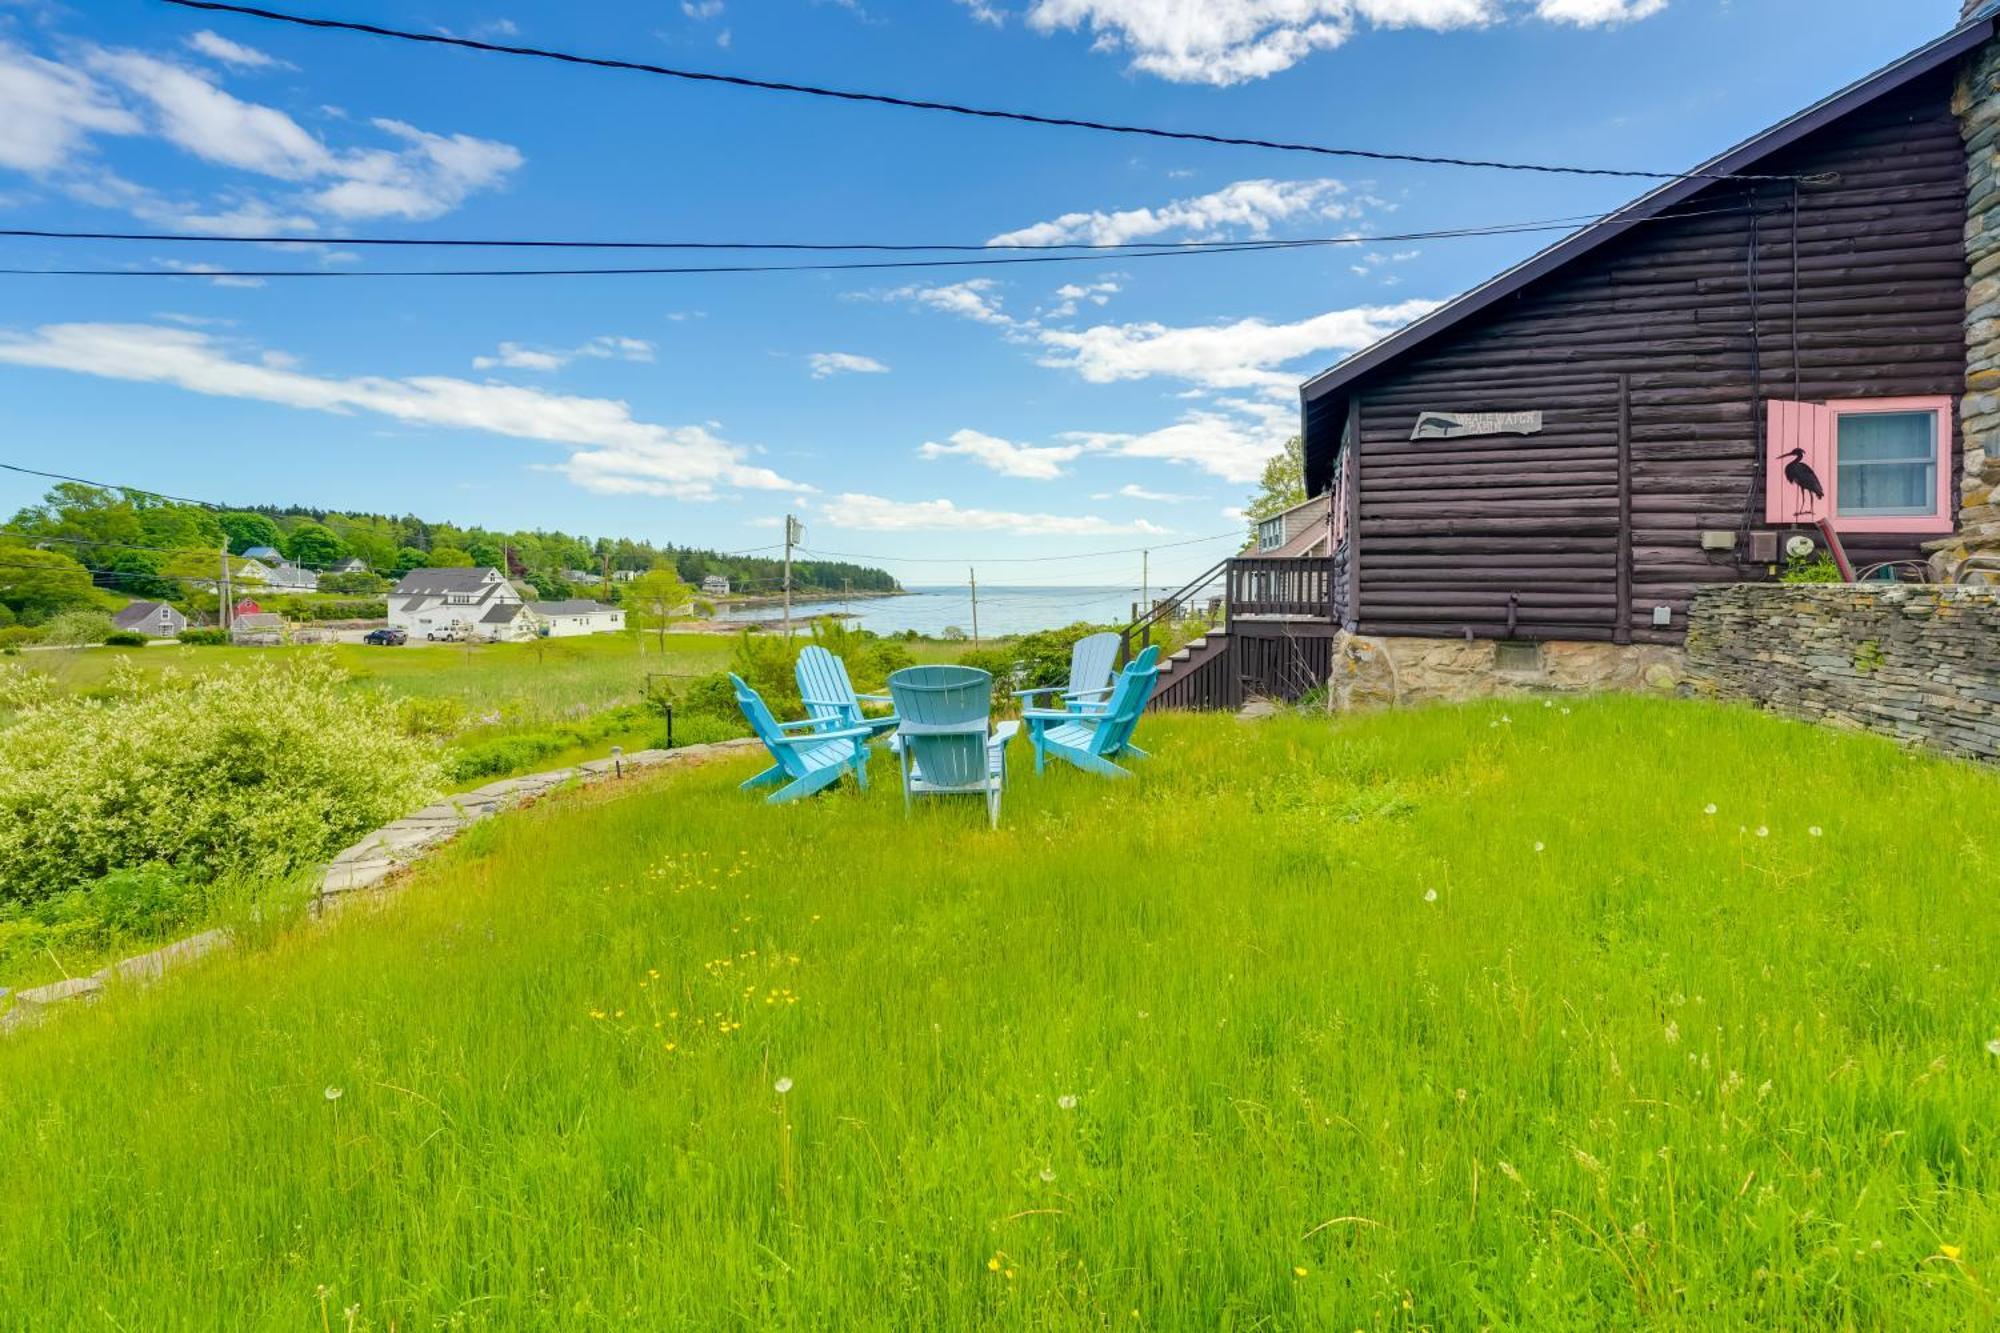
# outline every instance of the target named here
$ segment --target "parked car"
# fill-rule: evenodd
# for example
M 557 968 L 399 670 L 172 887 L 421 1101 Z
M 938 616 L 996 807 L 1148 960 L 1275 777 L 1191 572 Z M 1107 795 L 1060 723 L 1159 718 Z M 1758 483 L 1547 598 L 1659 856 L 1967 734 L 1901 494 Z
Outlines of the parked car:
M 408 635 L 404 629 L 396 627 L 383 627 L 371 631 L 364 636 L 363 642 L 370 645 L 385 646 L 399 646 L 407 643 Z

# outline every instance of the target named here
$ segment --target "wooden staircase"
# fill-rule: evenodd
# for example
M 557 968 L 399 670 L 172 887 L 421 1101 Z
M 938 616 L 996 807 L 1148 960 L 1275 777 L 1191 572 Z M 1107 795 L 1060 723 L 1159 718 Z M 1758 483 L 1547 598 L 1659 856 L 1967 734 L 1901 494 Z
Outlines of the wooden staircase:
M 1160 662 L 1155 691 L 1149 706 L 1156 709 L 1210 709 L 1234 707 L 1233 695 L 1240 693 L 1240 684 L 1232 676 L 1231 645 L 1227 627 L 1216 627 L 1184 646 Z

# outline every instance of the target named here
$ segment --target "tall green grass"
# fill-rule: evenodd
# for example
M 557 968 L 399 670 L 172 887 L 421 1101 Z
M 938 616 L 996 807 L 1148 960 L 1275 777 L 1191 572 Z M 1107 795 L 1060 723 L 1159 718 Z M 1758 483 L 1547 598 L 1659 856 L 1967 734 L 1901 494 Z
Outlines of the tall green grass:
M 1731 709 L 1608 698 L 1547 707 L 1525 701 L 1352 720 L 1148 718 L 1140 738 L 1158 756 L 1132 784 L 1017 766 L 998 833 L 973 802 L 930 801 L 906 819 L 885 758 L 874 786 L 774 810 L 735 790 L 751 761 L 592 790 L 481 826 L 387 901 L 0 1043 L 0 1325 L 43 1328 L 1769 1328 L 1959 1329 L 1994 1325 L 2000 1080 L 1993 774 Z

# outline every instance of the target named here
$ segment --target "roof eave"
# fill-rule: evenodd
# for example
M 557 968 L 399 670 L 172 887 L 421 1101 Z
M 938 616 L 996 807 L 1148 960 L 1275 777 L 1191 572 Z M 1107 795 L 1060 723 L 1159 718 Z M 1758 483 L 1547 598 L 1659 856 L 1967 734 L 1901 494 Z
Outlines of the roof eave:
M 1561 240 L 1407 326 L 1305 381 L 1300 387 L 1302 406 L 1336 391 L 1371 370 L 1490 307 L 1538 279 L 1717 183 L 1712 177 L 1736 174 L 1878 97 L 1931 72 L 1995 37 L 2000 18 L 1991 8 L 1940 37 L 1699 166 L 1687 176 L 1666 183 L 1599 221 Z

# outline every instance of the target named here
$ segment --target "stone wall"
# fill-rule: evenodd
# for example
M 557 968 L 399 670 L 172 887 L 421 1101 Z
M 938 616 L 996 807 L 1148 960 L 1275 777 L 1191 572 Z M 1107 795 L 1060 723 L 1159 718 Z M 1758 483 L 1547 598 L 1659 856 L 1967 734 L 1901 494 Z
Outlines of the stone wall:
M 1698 694 L 1750 701 L 1787 716 L 1880 733 L 1947 752 L 2000 761 L 2000 588 L 1885 584 L 1878 590 L 1848 585 L 1744 584 L 1703 589 L 1695 596 L 1687 638 L 1689 687 Z
M 1513 644 L 1484 639 L 1362 636 L 1344 632 L 1332 643 L 1330 691 L 1332 707 L 1340 710 L 1464 700 L 1530 692 L 1671 689 L 1681 681 L 1683 653 L 1673 646 L 1561 641 Z
M 1967 380 L 1959 414 L 1964 446 L 1959 530 L 1955 536 L 1930 544 L 1934 567 L 1941 575 L 1965 555 L 1975 551 L 2000 553 L 2000 43 L 1989 43 L 1967 59 L 1954 102 L 1966 148 L 1968 166 L 1966 240 L 1968 266 L 1966 308 Z M 1993 8 L 1992 0 L 1968 0 L 1963 13 L 1966 18 Z

